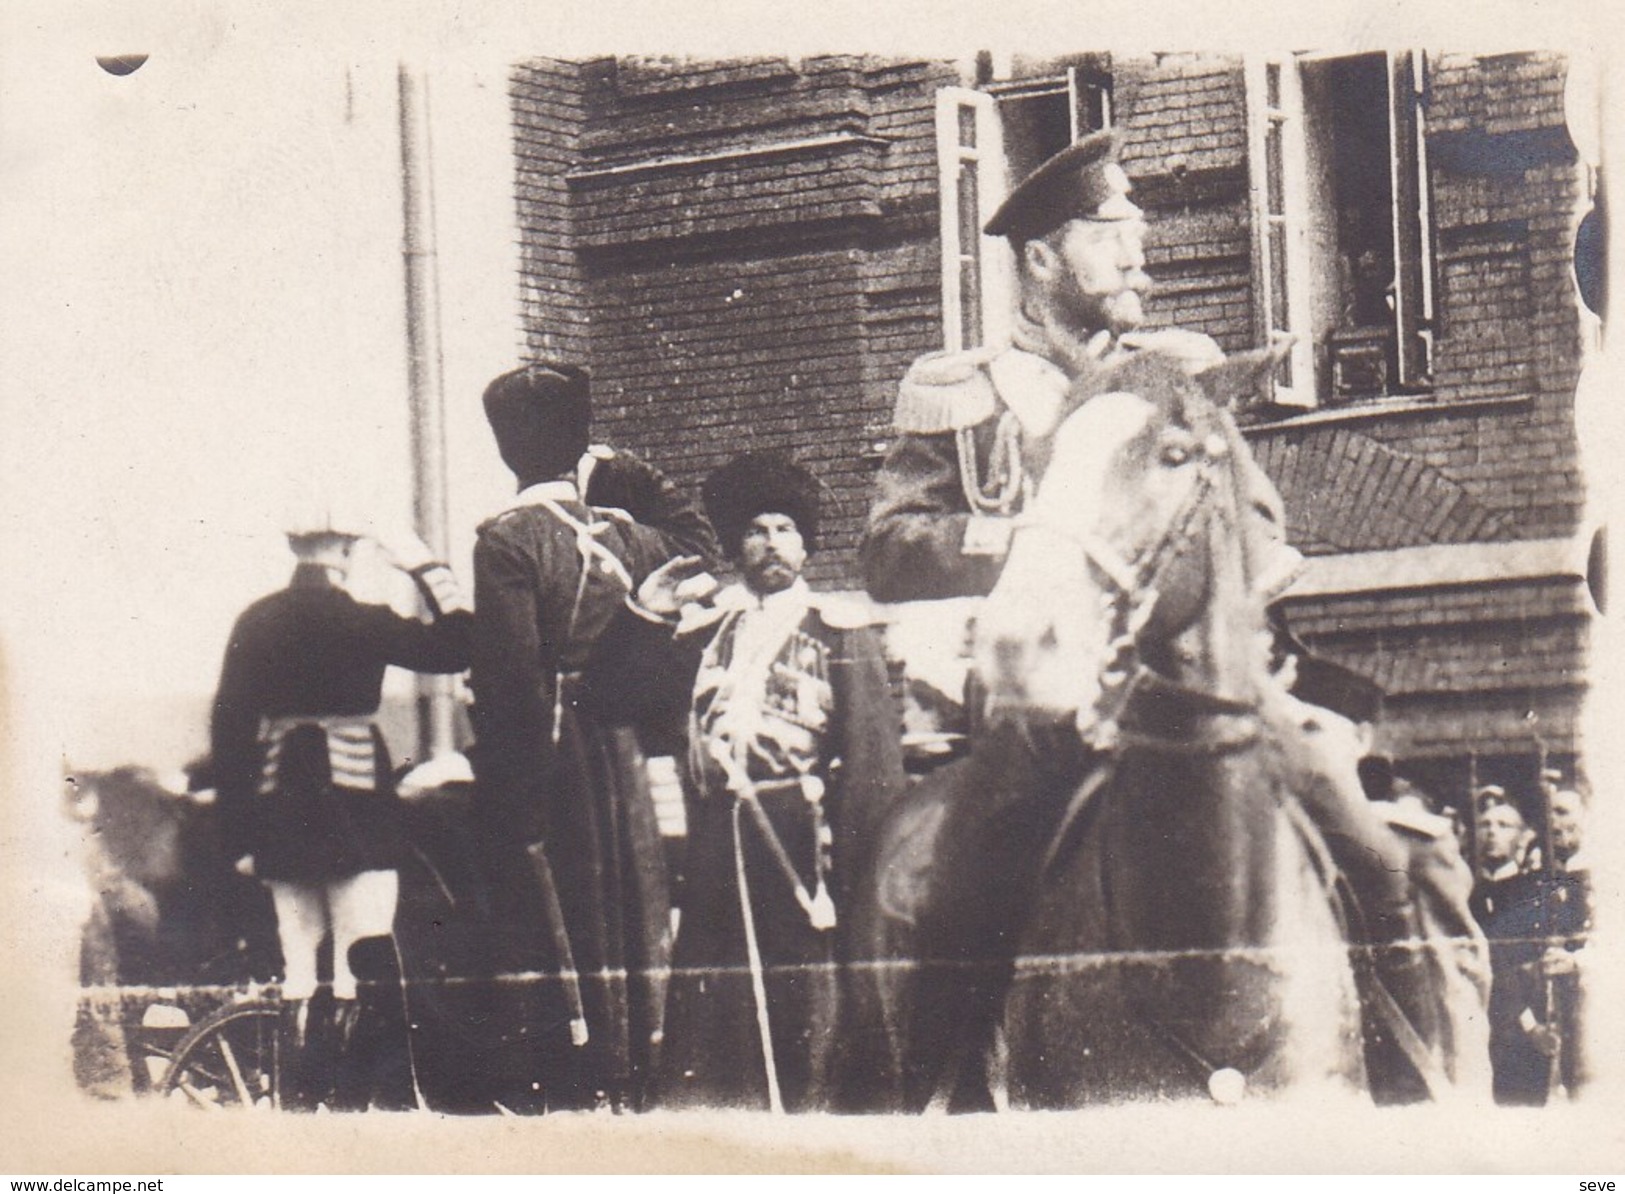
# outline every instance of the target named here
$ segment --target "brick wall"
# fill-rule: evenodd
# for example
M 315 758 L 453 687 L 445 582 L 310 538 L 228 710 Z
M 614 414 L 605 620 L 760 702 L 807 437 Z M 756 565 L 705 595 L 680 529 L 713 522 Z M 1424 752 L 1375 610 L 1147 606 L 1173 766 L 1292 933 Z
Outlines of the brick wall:
M 576 253 L 573 213 L 565 176 L 579 158 L 579 135 L 584 113 L 582 71 L 578 65 L 544 58 L 516 66 L 510 84 L 515 150 L 515 190 L 521 239 L 520 274 L 523 343 L 527 356 L 582 360 L 588 356 L 586 303 L 582 269 Z
M 826 511 L 825 548 L 815 580 L 830 576 L 830 563 L 854 547 L 870 474 L 853 448 L 878 413 L 864 407 L 859 322 L 863 280 L 853 253 L 834 250 L 790 255 L 765 261 L 699 261 L 649 270 L 631 269 L 593 279 L 595 404 L 602 436 L 651 457 L 682 483 L 697 486 L 704 474 L 741 449 L 789 449 L 837 494 L 838 509 Z
M 882 231 L 871 237 L 862 254 L 864 286 L 863 331 L 865 341 L 863 389 L 865 409 L 873 414 L 873 434 L 863 446 L 869 450 L 887 434 L 898 381 L 910 360 L 942 346 L 938 189 L 934 115 L 936 90 L 963 82 L 952 64 L 936 62 L 893 63 L 873 62 L 867 79 L 871 108 L 870 132 L 889 139 L 885 168 L 880 180 Z
M 1571 279 L 1573 239 L 1583 178 L 1565 129 L 1562 105 L 1565 64 L 1559 55 L 1539 53 L 1476 57 L 1446 54 L 1430 57 L 1429 145 L 1440 279 L 1437 392 L 1442 401 L 1500 395 L 1526 399 L 1522 408 L 1464 419 L 1445 419 L 1426 427 L 1375 427 L 1373 433 L 1396 445 L 1402 432 L 1433 436 L 1441 468 L 1490 509 L 1505 512 L 1508 538 L 1570 534 L 1576 526 L 1583 500 L 1574 438 L 1572 399 L 1582 357 L 1577 299 Z
M 821 587 L 856 586 L 855 550 L 898 379 L 910 359 L 941 345 L 934 100 L 939 87 L 967 83 L 954 63 L 832 56 L 698 62 L 639 59 L 525 62 L 512 73 L 517 189 L 523 238 L 524 343 L 529 351 L 583 358 L 593 367 L 602 436 L 644 453 L 688 485 L 741 448 L 789 448 L 831 486 L 825 546 L 811 573 Z M 1568 256 L 1583 178 L 1562 128 L 1563 61 L 1555 55 L 1431 55 L 1427 114 L 1439 319 L 1433 400 L 1395 412 L 1252 429 L 1253 448 L 1284 494 L 1293 542 L 1312 553 L 1553 536 L 1574 530 L 1583 498 L 1571 414 L 1581 344 Z M 1539 587 L 1479 606 L 1446 589 L 1296 606 L 1320 648 L 1391 686 L 1394 740 L 1421 754 L 1527 749 L 1538 726 L 1572 746 L 1573 709 L 1583 683 L 1585 617 Z M 1230 352 L 1251 346 L 1256 336 L 1244 84 L 1238 58 L 1182 54 L 1112 58 L 1114 120 L 1126 135 L 1124 165 L 1149 216 L 1150 324 L 1204 330 Z
M 1256 459 L 1277 484 L 1288 512 L 1288 539 L 1312 554 L 1331 551 L 1364 551 L 1447 542 L 1467 542 L 1501 538 L 1505 520 L 1482 503 L 1442 465 L 1407 439 L 1402 450 L 1393 449 L 1358 425 L 1297 431 L 1277 431 L 1254 437 Z
M 824 548 L 810 569 L 815 584 L 846 587 L 856 583 L 855 555 L 875 467 L 872 448 L 885 434 L 898 378 L 911 358 L 941 344 L 934 107 L 937 86 L 958 80 L 951 65 L 827 56 L 795 61 L 771 58 L 714 63 L 622 58 L 578 65 L 529 62 L 513 76 L 522 209 L 547 231 L 527 225 L 527 344 L 559 343 L 588 358 L 594 372 L 599 435 L 643 453 L 689 486 L 736 451 L 753 448 L 789 449 L 828 484 Z M 574 126 L 540 123 L 536 94 L 564 86 Z M 573 249 L 566 269 L 551 253 L 562 235 Z
M 1238 59 L 1173 53 L 1155 56 L 1113 56 L 1113 113 L 1125 136 L 1123 163 L 1135 186 L 1134 199 L 1148 212 L 1147 270 L 1156 285 L 1147 304 L 1148 324 L 1159 327 L 1184 327 L 1211 335 L 1229 352 L 1251 347 L 1255 339 L 1248 184 L 1245 97 Z
M 1316 650 L 1375 680 L 1387 695 L 1383 747 L 1401 757 L 1458 754 L 1467 746 L 1481 754 L 1536 749 L 1573 752 L 1578 746 L 1574 712 L 1586 689 L 1590 607 L 1580 582 L 1569 577 L 1518 582 L 1289 599 L 1284 607 L 1295 633 Z

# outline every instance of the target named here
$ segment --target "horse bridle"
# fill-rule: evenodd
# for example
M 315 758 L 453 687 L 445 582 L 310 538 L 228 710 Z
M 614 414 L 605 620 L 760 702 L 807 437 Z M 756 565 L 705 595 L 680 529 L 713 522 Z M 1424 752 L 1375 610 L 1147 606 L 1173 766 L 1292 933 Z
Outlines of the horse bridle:
M 1117 749 L 1130 745 L 1177 753 L 1220 753 L 1250 746 L 1258 740 L 1257 703 L 1183 686 L 1152 669 L 1141 657 L 1140 635 L 1149 623 L 1161 596 L 1160 583 L 1192 542 L 1206 499 L 1215 489 L 1219 462 L 1229 454 L 1229 445 L 1215 432 L 1198 445 L 1197 475 L 1163 535 L 1135 558 L 1126 558 L 1097 534 L 1076 532 L 1036 519 L 1024 519 L 1017 527 L 1030 526 L 1064 537 L 1081 547 L 1091 566 L 1108 582 L 1107 597 L 1111 610 L 1108 652 L 1098 678 L 1100 692 L 1086 724 L 1079 709 L 1079 730 L 1091 746 L 1107 754 L 1107 761 L 1092 772 L 1068 801 L 1044 854 L 1039 873 L 1047 872 L 1070 838 L 1084 808 L 1114 776 Z M 1179 741 L 1124 730 L 1120 722 L 1135 694 L 1147 687 L 1173 692 L 1214 712 L 1242 719 L 1234 734 Z M 1170 1024 L 1134 1001 L 1131 1010 L 1185 1063 L 1201 1074 L 1215 1100 L 1220 1099 L 1220 1079 L 1233 1074 L 1243 1087 L 1256 1064 L 1243 1070 L 1220 1066 L 1203 1054 L 1176 1025 Z M 1237 1053 L 1254 1053 L 1268 1028 L 1262 1024 Z
M 1092 747 L 1107 751 L 1125 742 L 1120 720 L 1135 692 L 1148 683 L 1207 705 L 1219 713 L 1246 714 L 1256 711 L 1256 703 L 1190 688 L 1155 672 L 1142 660 L 1139 637 L 1152 618 L 1161 595 L 1159 586 L 1170 566 L 1182 556 L 1191 542 L 1207 496 L 1215 490 L 1219 462 L 1229 455 L 1230 445 L 1215 431 L 1195 447 L 1197 473 L 1163 535 L 1136 556 L 1127 558 L 1098 534 L 1076 531 L 1024 514 L 1013 530 L 1037 529 L 1067 539 L 1081 548 L 1091 566 L 1105 579 L 1110 610 L 1108 651 L 1097 678 L 1100 694 L 1084 721 L 1085 710 L 1079 710 L 1079 730 Z M 1136 735 L 1133 740 L 1175 751 L 1229 750 L 1254 740 L 1251 726 L 1240 737 L 1184 742 L 1158 739 L 1153 744 Z
M 1124 745 L 1148 746 L 1173 753 L 1217 753 L 1252 744 L 1257 737 L 1253 705 L 1182 686 L 1154 672 L 1140 657 L 1139 636 L 1149 622 L 1161 594 L 1157 584 L 1189 545 L 1206 497 L 1214 490 L 1218 461 L 1228 453 L 1228 445 L 1211 437 L 1200 446 L 1197 476 L 1162 536 L 1133 559 L 1127 559 L 1097 534 L 1077 532 L 1028 516 L 1015 529 L 1042 529 L 1081 546 L 1090 564 L 1110 583 L 1107 599 L 1111 607 L 1109 652 L 1098 676 L 1100 693 L 1085 724 L 1080 707 L 1077 728 L 1087 744 L 1107 757 L 1104 766 L 1096 767 L 1067 804 L 1043 858 L 1040 871 L 1047 870 L 1062 848 L 1081 812 L 1114 775 L 1116 750 Z M 1119 722 L 1135 693 L 1152 684 L 1227 714 L 1248 715 L 1240 733 L 1232 737 L 1179 741 L 1124 733 Z

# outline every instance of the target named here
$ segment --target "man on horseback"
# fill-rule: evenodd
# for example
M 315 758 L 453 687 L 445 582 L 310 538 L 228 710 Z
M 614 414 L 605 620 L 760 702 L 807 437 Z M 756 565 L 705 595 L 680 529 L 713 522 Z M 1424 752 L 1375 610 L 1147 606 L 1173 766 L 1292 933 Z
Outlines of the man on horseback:
M 1028 493 L 1022 446 L 1051 434 L 1072 379 L 1121 347 L 1120 337 L 1142 322 L 1141 296 L 1150 286 L 1143 268 L 1144 213 L 1128 199 L 1129 184 L 1117 162 L 1118 134 L 1105 132 L 1087 137 L 1051 159 L 1011 194 L 984 231 L 1008 237 L 1016 253 L 1020 291 L 1013 345 L 1001 352 L 984 349 L 929 354 L 913 363 L 900 386 L 894 421 L 899 436 L 881 469 L 862 552 L 867 588 L 878 601 L 897 602 L 987 595 L 1000 574 L 1012 523 Z
M 1117 160 L 1122 138 L 1110 130 L 1087 136 L 1045 162 L 1010 194 L 983 231 L 1007 238 L 1017 259 L 1018 299 L 1011 346 L 926 354 L 912 364 L 901 382 L 893 422 L 898 435 L 878 475 L 861 554 L 867 590 L 878 602 L 901 603 L 893 623 L 893 647 L 905 653 L 915 737 L 936 743 L 963 734 L 967 654 L 947 624 L 975 616 L 955 599 L 986 597 L 1002 572 L 1011 532 L 1037 479 L 1034 474 L 1065 411 L 1067 394 L 1080 377 L 1104 372 L 1133 352 L 1152 347 L 1180 358 L 1193 372 L 1223 360 L 1223 352 L 1210 337 L 1189 331 L 1138 332 L 1150 280 L 1144 269 L 1145 213 L 1129 199 L 1130 184 Z M 1279 499 L 1260 473 L 1258 506 L 1279 522 Z M 1285 583 L 1298 560 L 1283 544 L 1275 582 Z
M 1117 160 L 1119 136 L 1106 131 L 1084 138 L 1048 161 L 1015 188 L 984 230 L 1008 238 L 1018 262 L 1018 307 L 1011 347 L 931 354 L 914 362 L 900 385 L 895 421 L 899 435 L 880 473 L 862 554 L 869 592 L 883 602 L 928 602 L 987 595 L 1001 576 L 1013 531 L 1047 458 L 1049 441 L 1081 390 L 1138 351 L 1152 347 L 1178 358 L 1193 376 L 1224 359 L 1213 340 L 1189 332 L 1136 333 L 1149 280 L 1143 269 L 1144 213 L 1128 199 L 1129 183 Z M 974 808 L 949 808 L 942 822 L 939 850 L 960 860 L 952 877 L 934 880 L 917 909 L 923 932 L 946 935 L 936 944 L 956 965 L 943 972 L 982 981 L 967 997 L 972 1004 L 997 998 L 1001 980 L 980 963 L 1009 958 L 1043 843 L 1071 792 L 1100 764 L 1103 755 L 1081 741 L 1069 717 L 1049 723 L 991 727 L 975 733 L 1000 736 L 994 768 L 969 760 L 966 787 L 977 792 Z M 1364 944 L 1390 946 L 1413 937 L 1415 921 L 1402 846 L 1367 807 L 1356 775 L 1357 752 L 1339 758 L 1323 736 L 1311 752 L 1301 800 L 1344 868 L 1366 913 Z M 1280 500 L 1267 478 L 1247 461 L 1248 516 L 1260 519 L 1258 541 L 1269 546 L 1251 580 L 1265 599 L 1280 593 L 1300 562 L 1282 538 Z M 1421 1035 L 1429 1033 L 1431 996 L 1402 946 L 1376 950 L 1384 980 Z M 952 711 L 954 673 L 945 667 L 913 668 L 926 682 L 911 681 L 911 694 Z M 1270 713 L 1296 733 L 1312 719 L 1286 694 L 1284 682 Z M 964 686 L 974 721 L 976 676 Z M 959 644 L 936 643 L 938 661 Z

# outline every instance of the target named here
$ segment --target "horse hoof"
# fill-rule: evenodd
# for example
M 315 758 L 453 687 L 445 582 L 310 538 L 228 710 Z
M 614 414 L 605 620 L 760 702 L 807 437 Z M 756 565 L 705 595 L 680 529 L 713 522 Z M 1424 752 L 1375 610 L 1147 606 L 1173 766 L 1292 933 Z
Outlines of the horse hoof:
M 1215 1102 L 1221 1105 L 1233 1105 L 1239 1103 L 1246 1093 L 1246 1077 L 1234 1068 L 1222 1068 L 1213 1072 L 1208 1081 L 1209 1093 Z

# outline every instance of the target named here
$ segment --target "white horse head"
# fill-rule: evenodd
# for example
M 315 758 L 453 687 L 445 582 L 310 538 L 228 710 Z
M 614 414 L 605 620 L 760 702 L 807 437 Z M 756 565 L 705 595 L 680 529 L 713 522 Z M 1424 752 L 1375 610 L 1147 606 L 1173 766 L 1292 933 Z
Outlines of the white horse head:
M 1136 354 L 1095 385 L 1110 385 L 1104 392 L 1074 395 L 1079 404 L 1056 431 L 1043 480 L 1017 525 L 1004 569 L 977 622 L 976 664 L 988 690 L 990 717 L 1076 718 L 1086 734 L 1124 648 L 1148 626 L 1168 634 L 1204 613 L 1215 573 L 1236 573 L 1253 592 L 1279 588 L 1298 557 L 1283 543 L 1280 501 L 1220 403 L 1256 383 L 1279 358 L 1278 352 L 1245 354 L 1193 374 L 1175 357 L 1149 351 Z M 1236 636 L 1254 632 L 1233 627 L 1205 650 L 1237 653 Z M 1218 531 L 1203 529 L 1211 516 L 1230 526 L 1215 559 L 1208 556 Z M 1262 611 L 1262 596 L 1243 611 L 1245 621 Z

